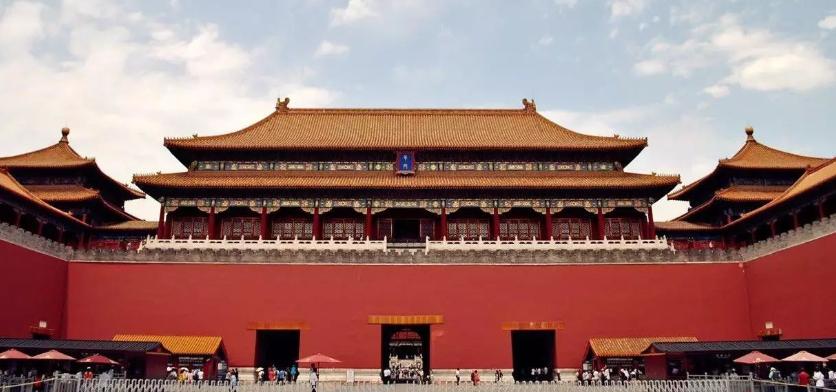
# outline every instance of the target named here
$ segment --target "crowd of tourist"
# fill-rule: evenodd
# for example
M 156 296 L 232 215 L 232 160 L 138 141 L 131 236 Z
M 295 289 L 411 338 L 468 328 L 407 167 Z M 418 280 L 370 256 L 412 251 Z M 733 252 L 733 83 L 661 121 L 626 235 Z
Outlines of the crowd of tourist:
M 579 371 L 575 373 L 578 381 L 584 384 L 596 384 L 605 382 L 620 381 L 629 381 L 641 379 L 644 376 L 640 369 L 636 368 L 629 369 L 625 367 L 614 369 L 605 366 L 599 370 L 598 369 Z
M 298 380 L 299 372 L 298 367 L 294 364 L 289 367 L 278 367 L 274 364 L 265 370 L 263 367 L 258 367 L 255 372 L 255 380 L 259 382 L 265 382 L 279 384 L 294 383 Z M 311 368 L 312 372 L 319 372 L 313 367 Z

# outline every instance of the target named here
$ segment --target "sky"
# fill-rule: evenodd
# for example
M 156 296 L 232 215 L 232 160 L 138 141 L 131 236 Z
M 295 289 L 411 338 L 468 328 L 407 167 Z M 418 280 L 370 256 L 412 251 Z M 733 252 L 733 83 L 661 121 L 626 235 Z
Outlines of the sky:
M 273 112 L 277 97 L 291 97 L 290 107 L 369 107 L 522 108 L 521 98 L 535 98 L 539 112 L 563 126 L 587 134 L 647 137 L 650 145 L 626 169 L 634 172 L 679 174 L 685 184 L 709 173 L 719 160 L 733 155 L 745 141 L 744 127 L 753 125 L 758 142 L 799 154 L 833 157 L 836 140 L 836 0 L 774 1 L 550 0 L 534 1 L 476 0 L 339 0 L 218 2 L 179 0 L 131 2 L 88 0 L 45 2 L 0 0 L 0 156 L 22 153 L 58 142 L 61 127 L 71 127 L 70 145 L 84 156 L 95 157 L 101 168 L 119 181 L 129 182 L 134 173 L 185 171 L 163 146 L 163 138 L 226 133 L 242 128 Z M 662 200 L 653 207 L 656 220 L 671 219 L 685 211 L 688 203 Z M 156 221 L 159 206 L 151 198 L 127 203 L 128 212 Z

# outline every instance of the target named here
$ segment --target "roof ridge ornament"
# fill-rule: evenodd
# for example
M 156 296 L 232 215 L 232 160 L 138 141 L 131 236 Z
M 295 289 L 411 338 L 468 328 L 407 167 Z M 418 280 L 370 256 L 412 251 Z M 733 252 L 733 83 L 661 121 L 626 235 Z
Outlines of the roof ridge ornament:
M 68 136 L 70 132 L 70 128 L 67 127 L 63 127 L 61 130 L 62 138 L 61 136 L 60 142 L 67 143 L 68 143 Z
M 535 102 L 533 98 L 530 100 L 526 98 L 522 98 L 522 102 L 524 106 L 524 111 L 529 112 L 536 112 L 536 106 Z
M 747 136 L 747 142 L 750 141 L 755 141 L 755 140 L 753 136 L 754 130 L 752 126 L 750 125 L 745 128 L 745 132 Z
M 276 108 L 277 111 L 282 112 L 287 112 L 288 110 L 288 106 L 290 101 L 289 97 L 285 97 L 283 100 L 280 98 L 277 99 Z

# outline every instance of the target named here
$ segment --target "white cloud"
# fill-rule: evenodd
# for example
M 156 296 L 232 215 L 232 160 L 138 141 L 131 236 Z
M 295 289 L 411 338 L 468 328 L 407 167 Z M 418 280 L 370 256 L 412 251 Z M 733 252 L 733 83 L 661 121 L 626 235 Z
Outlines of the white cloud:
M 548 46 L 552 44 L 553 42 L 553 37 L 550 35 L 543 35 L 538 41 L 538 45 L 543 46 Z
M 618 134 L 624 137 L 647 137 L 649 145 L 625 170 L 632 172 L 643 173 L 658 172 L 660 168 L 668 168 L 669 172 L 659 174 L 679 174 L 683 183 L 688 183 L 702 177 L 714 167 L 724 148 L 738 148 L 734 143 L 728 143 L 718 147 L 717 140 L 723 140 L 726 135 L 716 130 L 710 119 L 690 114 L 677 115 L 670 112 L 669 107 L 673 103 L 666 97 L 664 101 L 653 104 L 599 111 L 543 110 L 541 114 L 561 125 L 578 132 L 607 136 Z M 663 199 L 654 205 L 654 218 L 659 221 L 672 219 L 687 211 L 688 203 Z M 688 146 L 688 160 L 682 160 L 682 146 Z
M 699 25 L 693 28 L 690 37 L 680 43 L 671 43 L 658 38 L 647 45 L 648 55 L 634 66 L 638 73 L 647 75 L 668 72 L 676 76 L 687 77 L 697 70 L 721 66 L 726 68 L 727 75 L 722 84 L 739 86 L 747 89 L 761 91 L 805 91 L 828 86 L 836 80 L 836 64 L 822 53 L 813 43 L 777 36 L 770 31 L 759 29 L 746 29 L 739 24 L 735 16 L 726 15 L 718 21 Z
M 667 67 L 665 63 L 661 61 L 655 60 L 645 60 L 639 62 L 634 65 L 634 70 L 637 74 L 642 75 L 652 75 L 659 74 L 663 73 L 667 71 Z
M 617 18 L 629 16 L 641 13 L 645 9 L 649 2 L 648 0 L 611 0 L 610 7 L 611 18 L 615 19 Z
M 836 29 L 836 15 L 829 15 L 818 22 L 818 27 L 828 30 L 832 30 Z
M 372 17 L 378 16 L 378 12 L 376 9 L 376 4 L 371 0 L 349 0 L 344 8 L 335 8 L 331 10 L 331 26 L 348 25 Z
M 276 96 L 291 96 L 291 105 L 308 106 L 328 105 L 339 93 L 307 83 L 309 72 L 255 72 L 261 49 L 243 47 L 224 38 L 223 31 L 213 24 L 196 25 L 192 22 L 165 22 L 110 4 L 100 8 L 78 0 L 63 3 L 60 7 L 36 6 L 26 2 L 13 2 L 0 9 L 0 100 L 0 136 L 0 157 L 33 150 L 57 142 L 61 126 L 70 126 L 70 144 L 82 155 L 94 157 L 105 172 L 121 182 L 129 182 L 133 173 L 185 170 L 162 145 L 163 137 L 228 132 L 254 122 L 272 111 Z M 157 220 L 157 202 L 147 199 L 128 203 L 128 211 L 146 219 Z
M 728 86 L 723 84 L 715 84 L 704 89 L 703 92 L 715 98 L 720 98 L 726 96 L 731 92 Z
M 333 43 L 326 40 L 321 42 L 315 53 L 316 57 L 329 56 L 340 55 L 348 53 L 350 50 L 349 46 Z
M 0 53 L 13 53 L 28 49 L 32 42 L 40 38 L 44 35 L 44 22 L 42 18 L 44 6 L 40 4 L 27 2 L 15 2 L 10 5 L 0 13 Z

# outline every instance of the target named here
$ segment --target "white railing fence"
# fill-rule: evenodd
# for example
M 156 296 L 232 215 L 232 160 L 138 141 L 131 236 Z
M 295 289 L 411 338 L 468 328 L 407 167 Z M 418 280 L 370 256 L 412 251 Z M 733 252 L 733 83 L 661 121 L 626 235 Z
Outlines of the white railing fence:
M 481 251 L 520 250 L 540 251 L 553 250 L 659 250 L 672 249 L 666 238 L 640 239 L 609 239 L 605 237 L 603 240 L 583 239 L 557 239 L 539 240 L 535 238 L 530 239 L 498 240 L 485 240 L 481 238 L 474 240 L 451 240 L 443 239 L 438 241 L 426 240 L 426 251 L 438 250 Z
M 317 250 L 321 251 L 336 250 L 375 251 L 387 251 L 387 240 L 355 239 L 351 238 L 347 239 L 300 239 L 284 240 L 246 239 L 242 237 L 238 239 L 229 239 L 225 237 L 221 239 L 197 238 L 159 238 L 148 236 L 141 244 L 139 249 L 184 249 L 227 250 L 231 249 L 242 250 Z
M 388 252 L 393 249 L 385 237 L 381 240 L 359 239 L 304 239 L 282 240 L 249 239 L 241 238 L 237 239 L 182 238 L 158 238 L 149 236 L 141 244 L 139 249 L 180 250 L 279 250 L 356 251 L 377 251 Z M 423 244 L 425 253 L 436 251 L 492 251 L 515 250 L 541 251 L 556 250 L 661 250 L 672 249 L 666 238 L 640 239 L 611 239 L 595 240 L 587 238 L 583 239 L 524 239 L 516 238 L 512 240 L 488 240 L 480 238 L 475 240 L 431 240 L 428 236 Z
M 666 380 L 664 381 L 640 381 L 585 384 L 574 382 L 534 383 L 521 384 L 484 382 L 475 387 L 469 383 L 417 384 L 403 384 L 385 385 L 377 383 L 356 383 L 348 384 L 340 382 L 322 383 L 317 387 L 317 392 L 456 392 L 466 390 L 478 390 L 482 392 L 802 392 L 806 388 L 790 385 L 748 380 Z M 46 379 L 40 386 L 31 382 L 19 383 L 0 382 L 0 392 L 307 392 L 312 390 L 308 383 L 286 384 L 240 382 L 234 385 L 227 382 L 209 381 L 186 383 L 168 380 L 132 379 L 100 380 L 80 380 L 73 378 Z M 814 391 L 812 387 L 808 392 L 819 392 L 825 389 Z

